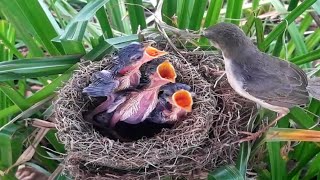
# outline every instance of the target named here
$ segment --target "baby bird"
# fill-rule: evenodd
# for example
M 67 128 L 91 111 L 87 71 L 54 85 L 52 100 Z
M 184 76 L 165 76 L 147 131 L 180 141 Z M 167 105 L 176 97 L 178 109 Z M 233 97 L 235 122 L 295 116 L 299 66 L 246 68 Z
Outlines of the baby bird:
M 139 83 L 141 74 L 139 69 L 143 64 L 166 54 L 166 52 L 159 50 L 148 45 L 145 47 L 140 43 L 134 42 L 120 50 L 118 55 L 116 59 L 116 65 L 110 70 L 103 70 L 94 74 L 92 78 L 92 82 L 89 86 L 84 88 L 83 92 L 92 97 L 99 97 L 106 96 L 107 100 L 102 103 L 91 112 L 85 117 L 88 121 L 92 121 L 93 116 L 104 111 L 109 108 L 109 107 L 117 97 L 116 92 L 132 87 L 136 87 Z M 117 72 L 121 75 L 116 76 Z
M 178 120 L 182 120 L 180 119 L 185 116 L 187 113 L 192 111 L 193 100 L 192 97 L 191 92 L 190 94 L 191 87 L 185 84 L 179 83 L 176 83 L 172 84 L 167 84 L 160 89 L 164 92 L 159 96 L 159 101 L 155 109 L 154 110 L 146 120 L 156 123 L 160 124 L 165 123 L 172 123 Z
M 83 88 L 83 92 L 92 97 L 108 96 L 115 92 L 126 89 L 132 87 L 136 87 L 140 82 L 141 73 L 140 72 L 140 68 L 143 64 L 168 53 L 159 50 L 148 45 L 146 47 L 141 43 L 134 42 L 120 50 L 117 57 L 113 60 L 115 64 L 111 70 L 103 70 L 94 74 L 92 79 L 92 83 L 87 87 Z
M 118 121 L 123 121 L 130 124 L 136 124 L 141 122 L 145 120 L 154 109 L 158 102 L 158 94 L 162 86 L 169 83 L 174 83 L 176 78 L 176 73 L 174 68 L 172 64 L 167 60 L 157 66 L 156 71 L 149 76 L 150 82 L 145 89 L 139 92 L 132 92 L 126 97 L 126 101 L 117 107 L 114 113 L 110 123 L 110 127 L 114 127 Z

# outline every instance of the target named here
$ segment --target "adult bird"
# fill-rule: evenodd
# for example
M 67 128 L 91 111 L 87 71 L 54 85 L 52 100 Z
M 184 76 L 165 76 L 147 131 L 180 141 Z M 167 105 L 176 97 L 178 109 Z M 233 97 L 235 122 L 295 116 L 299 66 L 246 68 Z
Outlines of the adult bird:
M 242 30 L 235 25 L 228 23 L 220 23 L 204 30 L 202 35 L 210 40 L 214 47 L 221 50 L 224 59 L 226 75 L 229 83 L 234 90 L 240 95 L 259 104 L 263 107 L 276 112 L 280 115 L 267 126 L 261 130 L 255 133 L 251 133 L 248 137 L 241 140 L 242 141 L 246 141 L 255 139 L 284 116 L 289 113 L 291 107 L 305 104 L 309 101 L 307 89 L 308 83 L 307 77 L 304 71 L 294 64 L 266 54 L 260 51 L 243 32 Z
M 83 89 L 83 92 L 92 97 L 108 96 L 114 92 L 136 86 L 139 84 L 141 75 L 140 71 L 140 67 L 145 63 L 162 56 L 168 53 L 167 52 L 161 51 L 148 45 L 136 42 L 134 42 L 121 49 L 118 54 L 113 60 L 114 66 L 109 70 L 103 70 L 96 73 L 92 76 L 91 82 L 88 86 Z
M 185 84 L 181 83 L 172 83 L 166 85 L 161 88 L 162 93 L 159 97 L 159 101 L 156 107 L 155 108 L 147 118 L 146 121 L 149 121 L 160 124 L 167 123 L 173 123 L 177 121 L 177 120 L 181 120 L 187 113 L 192 111 L 193 100 L 192 97 L 191 92 L 190 94 L 191 87 Z
M 145 120 L 154 109 L 158 102 L 158 94 L 161 87 L 166 84 L 170 83 L 174 83 L 176 78 L 176 73 L 174 68 L 172 64 L 167 60 L 158 65 L 155 72 L 150 74 L 149 78 L 150 82 L 144 89 L 139 92 L 132 92 L 126 97 L 126 101 L 118 106 L 115 110 L 110 122 L 110 127 L 114 127 L 118 121 L 123 121 L 130 124 L 137 124 Z

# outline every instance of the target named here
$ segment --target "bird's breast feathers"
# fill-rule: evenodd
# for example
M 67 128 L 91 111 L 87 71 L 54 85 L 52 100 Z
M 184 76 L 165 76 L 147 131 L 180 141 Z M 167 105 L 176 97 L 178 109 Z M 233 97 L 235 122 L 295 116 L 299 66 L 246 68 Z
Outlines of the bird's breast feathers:
M 243 80 L 241 76 L 237 74 L 233 73 L 236 72 L 232 63 L 232 60 L 224 57 L 225 66 L 225 70 L 227 77 L 229 83 L 232 88 L 240 95 L 246 98 L 259 104 L 263 107 L 277 112 L 283 112 L 284 110 L 284 108 L 282 107 L 276 106 L 269 104 L 264 101 L 257 98 L 248 93 L 244 88 Z

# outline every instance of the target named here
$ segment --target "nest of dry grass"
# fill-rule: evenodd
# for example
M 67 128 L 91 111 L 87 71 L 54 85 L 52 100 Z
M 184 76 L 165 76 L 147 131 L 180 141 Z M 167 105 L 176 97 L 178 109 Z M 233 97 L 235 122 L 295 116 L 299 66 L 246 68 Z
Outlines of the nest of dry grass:
M 239 97 L 229 86 L 225 77 L 221 78 L 222 60 L 217 56 L 187 53 L 185 59 L 173 53 L 162 58 L 169 59 L 176 69 L 177 75 L 177 82 L 182 82 L 190 85 L 195 93 L 193 111 L 181 122 L 169 129 L 165 128 L 159 133 L 152 137 L 139 139 L 132 142 L 122 142 L 103 136 L 88 122 L 84 121 L 82 113 L 88 110 L 95 101 L 82 94 L 82 89 L 89 84 L 91 75 L 97 71 L 110 68 L 112 58 L 108 57 L 99 62 L 86 62 L 80 65 L 79 69 L 59 93 L 59 97 L 55 104 L 56 119 L 59 138 L 65 146 L 68 152 L 65 162 L 65 167 L 75 178 L 90 179 L 156 179 L 170 175 L 174 177 L 183 177 L 199 179 L 206 177 L 205 173 L 220 165 L 234 162 L 239 145 L 232 143 L 238 139 L 237 131 L 246 129 L 247 123 L 252 110 L 253 104 Z

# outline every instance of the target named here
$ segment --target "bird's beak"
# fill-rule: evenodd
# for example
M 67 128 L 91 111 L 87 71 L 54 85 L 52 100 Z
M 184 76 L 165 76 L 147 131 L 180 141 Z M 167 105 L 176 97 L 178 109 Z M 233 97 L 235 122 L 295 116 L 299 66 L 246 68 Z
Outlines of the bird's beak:
M 200 35 L 203 37 L 207 37 L 207 33 L 206 29 L 205 29 L 201 31 Z
M 150 59 L 154 59 L 162 56 L 168 54 L 168 52 L 162 51 L 155 48 L 149 45 L 146 47 L 145 46 L 145 51 L 144 56 L 148 56 Z
M 189 91 L 185 90 L 182 89 L 175 92 L 172 97 L 172 100 L 174 104 L 182 109 L 183 109 L 187 112 L 191 112 L 192 111 L 193 99 L 191 93 Z
M 171 63 L 167 60 L 165 61 L 159 65 L 158 65 L 157 69 L 157 73 L 158 73 L 161 79 L 163 79 L 167 80 L 172 83 L 175 83 L 175 80 L 177 76 L 175 70 L 175 69 Z

